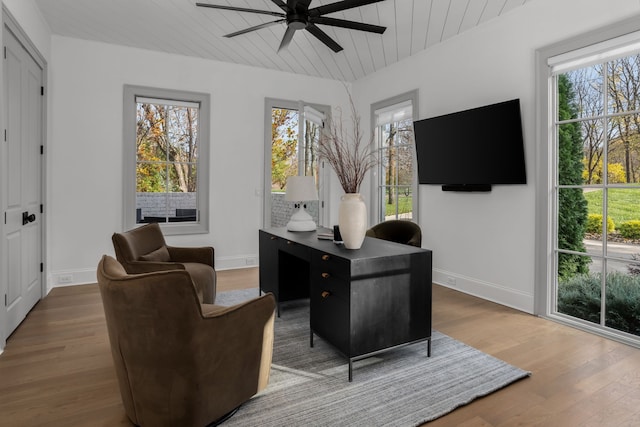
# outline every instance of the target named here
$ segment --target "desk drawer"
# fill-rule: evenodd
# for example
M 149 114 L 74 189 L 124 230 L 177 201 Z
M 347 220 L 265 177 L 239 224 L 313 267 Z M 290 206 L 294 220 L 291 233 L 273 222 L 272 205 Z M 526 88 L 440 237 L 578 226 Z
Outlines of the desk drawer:
M 317 275 L 311 278 L 311 291 L 318 295 L 313 295 L 314 299 L 324 292 L 329 292 L 334 297 L 349 302 L 349 294 L 350 290 L 349 281 L 338 277 L 332 276 L 328 273 L 321 273 L 319 276 L 316 272 L 311 273 Z
M 278 249 L 283 252 L 287 253 L 309 262 L 311 249 L 308 247 L 302 244 L 286 239 L 278 238 Z
M 328 274 L 332 277 L 338 277 L 346 279 L 350 279 L 350 261 L 325 253 L 318 251 L 314 251 L 311 259 L 312 267 L 312 271 Z

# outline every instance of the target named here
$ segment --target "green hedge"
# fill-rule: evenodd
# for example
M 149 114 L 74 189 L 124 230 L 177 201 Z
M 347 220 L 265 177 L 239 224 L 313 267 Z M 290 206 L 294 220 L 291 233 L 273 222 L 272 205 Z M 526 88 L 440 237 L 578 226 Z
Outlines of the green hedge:
M 631 221 L 626 221 L 620 224 L 617 229 L 621 236 L 628 239 L 640 239 L 640 220 L 629 220 Z
M 618 272 L 612 272 L 607 275 L 606 314 L 606 326 L 640 336 L 640 275 L 628 275 Z M 598 324 L 600 323 L 601 279 L 601 274 L 586 274 L 584 275 L 577 275 L 560 283 L 558 290 L 558 312 Z
M 589 214 L 587 219 L 586 230 L 587 233 L 598 234 L 602 234 L 602 223 L 603 215 L 599 214 Z M 610 217 L 607 217 L 607 233 L 612 233 L 615 229 L 615 225 L 613 221 Z

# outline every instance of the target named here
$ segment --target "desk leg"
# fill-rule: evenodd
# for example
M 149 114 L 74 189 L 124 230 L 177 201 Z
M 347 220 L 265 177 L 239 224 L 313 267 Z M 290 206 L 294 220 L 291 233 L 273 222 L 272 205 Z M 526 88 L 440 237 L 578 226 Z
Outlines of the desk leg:
M 310 332 L 310 347 L 313 348 L 314 346 L 314 335 L 312 329 Z
M 352 358 L 349 358 L 348 369 L 348 381 L 351 382 L 352 382 L 353 361 Z
M 429 337 L 428 340 L 428 357 L 431 357 L 431 337 Z

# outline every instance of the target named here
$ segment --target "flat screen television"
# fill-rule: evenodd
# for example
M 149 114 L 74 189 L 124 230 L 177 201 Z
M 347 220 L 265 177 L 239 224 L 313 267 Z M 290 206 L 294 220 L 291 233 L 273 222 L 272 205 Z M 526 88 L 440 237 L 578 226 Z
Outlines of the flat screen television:
M 493 184 L 526 184 L 526 176 L 524 156 L 524 145 L 519 98 L 512 100 L 421 120 L 414 122 L 414 136 L 416 147 L 418 180 L 420 184 L 441 184 L 444 191 L 490 191 Z

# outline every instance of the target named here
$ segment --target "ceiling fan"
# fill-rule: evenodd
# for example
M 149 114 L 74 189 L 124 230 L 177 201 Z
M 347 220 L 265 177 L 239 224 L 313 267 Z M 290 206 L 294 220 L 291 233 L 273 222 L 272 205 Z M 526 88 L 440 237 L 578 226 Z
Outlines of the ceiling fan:
M 270 0 L 285 12 L 278 12 L 204 3 L 197 2 L 195 6 L 211 8 L 268 15 L 279 17 L 279 19 L 225 35 L 228 38 L 232 37 L 281 23 L 287 23 L 287 28 L 278 49 L 278 53 L 290 44 L 294 34 L 298 30 L 305 29 L 336 53 L 344 49 L 339 44 L 317 26 L 316 24 L 326 25 L 381 34 L 385 31 L 387 27 L 322 16 L 328 14 L 379 2 L 384 0 L 345 0 L 312 8 L 308 8 L 312 0 Z

